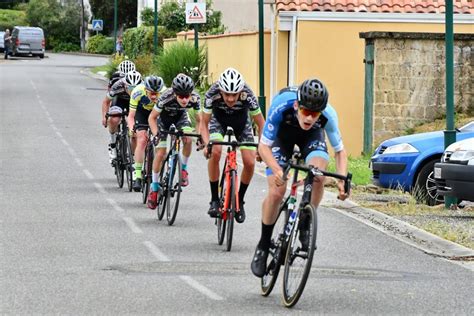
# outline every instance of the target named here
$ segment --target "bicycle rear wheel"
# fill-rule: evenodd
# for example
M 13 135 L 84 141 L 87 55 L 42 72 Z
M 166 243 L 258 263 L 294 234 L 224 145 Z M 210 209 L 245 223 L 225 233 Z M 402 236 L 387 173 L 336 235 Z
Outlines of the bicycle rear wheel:
M 124 174 L 123 155 L 122 156 L 123 149 L 122 142 L 120 139 L 115 143 L 117 155 L 115 161 L 113 162 L 114 164 L 115 173 L 119 189 L 120 188 L 122 188 L 124 183 Z
M 278 216 L 274 226 L 270 249 L 269 250 L 269 255 L 267 259 L 267 269 L 265 275 L 261 279 L 261 292 L 262 296 L 268 296 L 272 291 L 278 277 L 281 265 L 285 255 L 285 237 L 284 230 L 286 226 L 288 217 L 288 198 L 283 202 L 282 202 L 279 208 Z
M 162 190 L 161 193 L 158 198 L 157 212 L 157 216 L 158 220 L 162 220 L 167 207 L 167 203 L 168 193 L 167 195 L 168 187 L 168 179 L 167 181 L 168 175 L 167 171 L 168 169 L 168 161 L 170 156 L 168 155 L 164 161 L 163 160 L 162 164 L 159 177 L 160 185 Z
M 146 148 L 144 160 L 144 164 L 143 165 L 144 167 L 142 171 L 143 184 L 142 189 L 142 200 L 143 204 L 146 204 L 151 185 L 152 177 L 152 173 L 153 157 L 154 157 L 153 153 L 153 149 L 154 149 L 152 144 L 149 144 Z
M 233 237 L 234 219 L 235 212 L 237 207 L 236 194 L 235 187 L 236 189 L 235 176 L 235 171 L 231 171 L 230 186 L 230 202 L 229 209 L 226 210 L 226 223 L 227 227 L 226 232 L 227 237 L 226 238 L 226 250 L 229 251 L 231 250 Z
M 122 137 L 123 145 L 122 150 L 123 168 L 126 175 L 128 190 L 130 193 L 132 190 L 132 185 L 133 177 L 132 179 L 133 169 L 133 155 L 132 151 L 130 138 L 128 134 L 126 132 L 125 134 L 120 137 Z
M 168 191 L 167 204 L 168 202 L 167 211 L 167 217 L 168 225 L 172 226 L 176 218 L 177 213 L 179 206 L 180 196 L 182 189 L 181 185 L 182 183 L 182 169 L 181 160 L 178 153 L 172 156 L 172 162 L 169 169 L 168 173 L 169 177 L 168 182 Z
M 222 213 L 216 220 L 217 229 L 218 245 L 222 245 L 225 237 L 226 227 L 226 222 L 222 217 Z M 220 206 L 223 207 L 224 205 L 226 184 L 225 177 L 225 172 L 227 161 L 227 159 L 224 164 L 224 165 L 219 186 L 219 196 Z
M 284 264 L 285 264 L 283 284 L 283 299 L 285 307 L 292 307 L 297 303 L 303 291 L 310 272 L 315 248 L 317 229 L 317 219 L 316 212 L 312 206 L 308 203 L 300 212 L 300 217 L 305 216 L 306 218 L 307 228 L 309 232 L 309 240 L 308 249 L 304 249 L 299 237 L 302 229 L 300 220 L 299 225 L 295 225 L 289 239 L 286 256 Z

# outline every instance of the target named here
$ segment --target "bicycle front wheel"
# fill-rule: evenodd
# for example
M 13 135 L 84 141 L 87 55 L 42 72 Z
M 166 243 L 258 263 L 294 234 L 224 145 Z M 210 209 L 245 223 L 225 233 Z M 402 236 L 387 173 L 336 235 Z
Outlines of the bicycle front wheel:
M 300 220 L 298 225 L 295 225 L 288 241 L 286 256 L 284 264 L 285 266 L 283 284 L 283 299 L 285 307 L 292 307 L 297 303 L 302 294 L 310 272 L 315 248 L 317 229 L 317 219 L 316 212 L 312 206 L 308 203 L 300 212 Z M 307 230 L 309 234 L 308 244 L 300 242 L 305 238 L 300 238 L 302 230 Z
M 217 229 L 218 245 L 222 245 L 225 237 L 226 227 L 226 222 L 227 221 L 223 220 L 222 216 L 219 216 L 216 220 Z M 225 172 L 227 161 L 227 159 L 224 164 L 224 165 L 219 186 L 219 200 L 222 208 L 224 205 L 226 185 L 225 176 Z
M 167 217 L 168 225 L 172 226 L 175 221 L 179 205 L 180 196 L 182 189 L 181 185 L 182 183 L 182 169 L 181 160 L 178 153 L 172 157 L 172 162 L 169 167 L 168 176 L 169 174 L 168 185 L 167 198 L 168 202 L 167 211 Z
M 226 210 L 226 222 L 227 227 L 226 232 L 227 237 L 226 240 L 226 250 L 229 251 L 231 250 L 233 237 L 234 219 L 235 212 L 237 207 L 236 194 L 235 171 L 231 171 L 230 186 L 230 202 L 229 209 Z
M 124 171 L 123 156 L 122 154 L 123 150 L 122 141 L 120 140 L 115 143 L 117 155 L 115 161 L 113 162 L 114 164 L 115 173 L 119 189 L 120 188 L 122 188 L 124 183 Z
M 144 160 L 144 165 L 143 163 L 144 168 L 142 172 L 143 183 L 142 192 L 142 200 L 143 204 L 146 204 L 151 185 L 152 177 L 152 168 L 154 155 L 153 154 L 153 145 L 148 145 L 146 149 Z
M 160 185 L 162 189 L 161 193 L 158 197 L 157 212 L 157 216 L 158 220 L 162 220 L 166 209 L 167 207 L 167 203 L 168 193 L 167 195 L 168 187 L 168 179 L 167 181 L 168 175 L 168 166 L 169 154 L 166 159 L 162 162 L 162 164 L 159 177 Z
M 288 217 L 288 198 L 282 202 L 279 208 L 278 216 L 274 227 L 269 251 L 269 255 L 267 258 L 267 267 L 265 275 L 261 279 L 261 291 L 262 296 L 268 296 L 272 291 L 278 277 L 281 265 L 285 255 L 285 237 L 284 230 L 286 226 Z
M 132 183 L 133 179 L 132 175 L 133 173 L 133 153 L 132 151 L 130 137 L 126 134 L 122 136 L 123 145 L 122 150 L 122 157 L 123 168 L 125 172 L 127 181 L 128 191 L 131 192 L 132 190 Z

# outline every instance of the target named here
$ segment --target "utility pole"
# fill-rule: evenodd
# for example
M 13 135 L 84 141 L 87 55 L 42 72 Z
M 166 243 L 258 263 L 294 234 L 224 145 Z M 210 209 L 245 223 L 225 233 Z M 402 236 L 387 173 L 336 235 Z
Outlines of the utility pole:
M 117 43 L 117 33 L 118 15 L 118 0 L 114 0 L 114 47 L 116 47 Z
M 158 16 L 157 12 L 158 6 L 157 0 L 155 0 L 154 3 L 154 55 L 157 55 L 158 51 Z
M 446 0 L 445 5 L 446 5 L 445 16 L 445 44 L 446 54 L 445 52 L 446 60 L 446 129 L 444 132 L 444 142 L 445 148 L 456 141 L 456 132 L 454 129 L 454 63 L 453 48 L 454 44 L 453 23 L 453 0 Z M 456 198 L 445 196 L 445 207 L 449 208 L 452 204 L 456 204 Z
M 266 108 L 265 93 L 264 60 L 264 11 L 263 0 L 259 0 L 258 4 L 259 22 L 259 94 L 258 98 L 260 107 L 265 118 L 266 116 Z
M 198 37 L 198 25 L 196 22 L 194 25 L 194 46 L 196 50 L 199 50 Z M 194 3 L 197 3 L 197 0 L 194 0 Z M 204 13 L 205 15 L 205 12 Z
M 84 0 L 81 0 L 81 18 L 80 33 L 80 37 L 81 51 L 84 52 L 85 50 L 85 36 L 84 21 L 85 17 L 84 4 Z

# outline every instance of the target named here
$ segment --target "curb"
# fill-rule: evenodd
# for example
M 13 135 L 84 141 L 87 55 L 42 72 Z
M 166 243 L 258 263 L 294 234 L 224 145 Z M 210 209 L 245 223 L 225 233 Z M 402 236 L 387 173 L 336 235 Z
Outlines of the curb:
M 91 68 L 86 68 L 82 70 L 81 69 L 81 73 L 85 74 L 86 75 L 95 79 L 96 79 L 107 82 L 110 80 L 101 75 L 93 73 L 90 69 Z
M 80 56 L 97 57 L 105 57 L 109 58 L 113 55 L 99 54 L 95 54 L 79 52 L 57 52 L 47 51 L 48 54 L 57 54 L 74 55 Z

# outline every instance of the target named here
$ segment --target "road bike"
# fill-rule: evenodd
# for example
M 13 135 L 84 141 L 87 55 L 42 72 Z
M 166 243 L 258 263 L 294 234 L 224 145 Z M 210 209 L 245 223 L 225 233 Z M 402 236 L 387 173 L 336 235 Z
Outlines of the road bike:
M 147 144 L 145 150 L 144 161 L 142 171 L 142 185 L 141 189 L 142 195 L 142 203 L 145 204 L 147 203 L 148 195 L 150 191 L 152 180 L 152 171 L 154 156 L 155 146 L 152 139 L 153 137 L 150 129 L 148 129 L 148 137 Z
M 183 132 L 182 130 L 178 130 L 173 123 L 168 130 L 161 130 L 159 134 L 167 134 L 171 136 L 170 145 L 170 149 L 162 163 L 159 179 L 162 190 L 158 198 L 157 215 L 158 219 L 162 220 L 166 209 L 168 225 L 172 226 L 176 218 L 179 205 L 180 197 L 182 190 L 182 165 L 180 157 L 180 153 L 182 137 L 196 137 L 200 138 L 201 134 Z
M 350 194 L 352 174 L 342 175 L 324 171 L 310 165 L 306 166 L 301 164 L 301 155 L 296 153 L 284 169 L 285 180 L 291 168 L 294 172 L 290 192 L 280 206 L 277 220 L 275 224 L 267 261 L 267 266 L 265 274 L 261 280 L 261 290 L 263 296 L 268 296 L 271 292 L 279 275 L 280 267 L 284 265 L 283 288 L 283 302 L 286 307 L 292 307 L 297 303 L 302 294 L 311 269 L 314 252 L 316 248 L 317 222 L 317 210 L 311 205 L 311 197 L 313 186 L 313 181 L 316 176 L 327 176 L 343 180 L 345 193 Z M 296 206 L 298 186 L 303 186 L 303 195 L 297 208 Z M 305 179 L 298 181 L 299 172 L 306 172 Z M 309 239 L 304 237 L 309 234 Z
M 117 156 L 112 162 L 114 168 L 117 181 L 119 188 L 122 188 L 124 183 L 124 173 L 126 176 L 126 178 L 128 189 L 131 193 L 132 189 L 133 158 L 133 156 L 127 121 L 126 119 L 127 113 L 123 112 L 124 113 L 110 114 L 106 113 L 106 118 L 113 117 L 120 117 L 121 121 L 119 125 L 119 130 L 117 134 L 115 145 Z
M 237 153 L 236 149 L 243 146 L 250 147 L 257 147 L 259 144 L 252 142 L 239 142 L 231 139 L 234 134 L 233 128 L 228 127 L 226 133 L 228 141 L 210 141 L 208 144 L 208 153 L 212 153 L 212 146 L 219 145 L 224 145 L 228 146 L 224 166 L 221 174 L 219 186 L 219 200 L 220 204 L 219 211 L 219 215 L 216 220 L 218 244 L 222 245 L 226 235 L 226 250 L 230 251 L 232 246 L 234 219 L 236 214 L 240 211 L 238 186 L 239 182 L 237 168 Z

